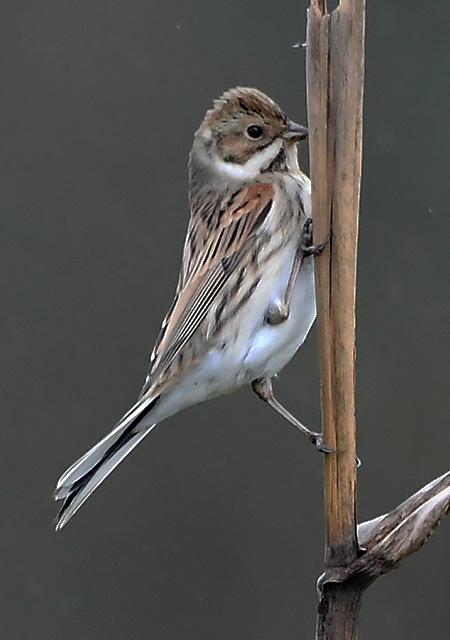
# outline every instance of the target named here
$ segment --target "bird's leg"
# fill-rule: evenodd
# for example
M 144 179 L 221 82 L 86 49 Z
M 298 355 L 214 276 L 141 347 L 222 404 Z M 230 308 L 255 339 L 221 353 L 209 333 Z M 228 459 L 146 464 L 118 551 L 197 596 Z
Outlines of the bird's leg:
M 324 443 L 322 434 L 312 432 L 299 421 L 274 397 L 271 379 L 269 378 L 258 378 L 252 382 L 252 388 L 259 398 L 261 399 L 274 409 L 283 417 L 293 425 L 315 446 L 317 450 L 323 453 L 333 453 L 334 451 Z
M 312 244 L 312 218 L 307 218 L 303 227 L 301 241 L 299 246 L 296 252 L 283 299 L 282 303 L 271 303 L 266 312 L 266 320 L 268 324 L 277 325 L 287 320 L 290 313 L 290 307 L 294 286 L 304 259 L 312 255 L 315 256 L 320 255 L 330 240 L 330 233 L 324 241 L 315 245 Z
M 282 303 L 270 303 L 266 311 L 266 315 L 265 317 L 268 324 L 275 325 L 281 324 L 288 319 L 290 312 L 290 306 L 293 289 L 303 261 L 304 256 L 300 246 L 296 252 L 283 299 Z

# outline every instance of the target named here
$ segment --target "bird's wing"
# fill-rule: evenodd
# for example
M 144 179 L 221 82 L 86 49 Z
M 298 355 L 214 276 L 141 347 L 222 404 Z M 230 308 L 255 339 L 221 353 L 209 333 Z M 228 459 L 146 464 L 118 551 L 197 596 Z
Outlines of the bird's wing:
M 273 205 L 274 189 L 270 183 L 257 183 L 234 193 L 222 205 L 202 209 L 194 213 L 188 230 L 178 288 L 172 305 L 163 322 L 160 333 L 151 357 L 149 374 L 140 396 L 149 390 L 160 374 L 169 369 L 174 361 L 199 327 L 214 303 L 219 300 L 230 278 L 252 245 L 252 239 L 266 218 Z

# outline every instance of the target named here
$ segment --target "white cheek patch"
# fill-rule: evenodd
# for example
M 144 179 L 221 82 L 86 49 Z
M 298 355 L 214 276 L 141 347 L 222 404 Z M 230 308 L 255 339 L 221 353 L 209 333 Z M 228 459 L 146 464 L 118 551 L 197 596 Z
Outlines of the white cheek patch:
M 281 150 L 282 140 L 278 138 L 264 149 L 257 153 L 243 164 L 239 164 L 230 162 L 226 162 L 218 158 L 214 160 L 215 168 L 222 177 L 232 178 L 246 180 L 250 180 L 255 178 L 259 175 L 261 170 L 267 168 Z

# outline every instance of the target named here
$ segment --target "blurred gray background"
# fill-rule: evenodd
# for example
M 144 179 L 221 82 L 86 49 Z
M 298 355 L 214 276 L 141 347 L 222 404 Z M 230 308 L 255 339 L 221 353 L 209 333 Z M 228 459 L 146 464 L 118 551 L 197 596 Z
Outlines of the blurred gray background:
M 193 134 L 213 98 L 232 85 L 255 85 L 274 97 L 294 120 L 305 122 L 304 51 L 291 46 L 304 40 L 306 1 L 233 0 L 225 3 L 207 1 L 5 0 L 2 5 L 2 230 L 0 235 L 2 264 L 1 513 L 0 520 L 2 637 L 12 640 L 294 640 L 313 637 L 316 604 L 315 581 L 322 568 L 323 530 L 321 458 L 292 427 L 270 412 L 249 390 L 187 410 L 159 427 L 109 479 L 60 535 L 53 534 L 51 492 L 59 474 L 107 431 L 135 399 L 145 375 L 148 356 L 175 287 L 187 219 L 186 162 Z M 359 257 L 357 395 L 360 520 L 384 512 L 449 467 L 450 433 L 449 354 L 450 108 L 450 16 L 447 1 L 396 3 L 378 0 L 368 6 L 364 166 Z M 365 640 L 447 638 L 450 624 L 450 520 L 443 525 L 423 550 L 367 591 L 362 610 L 362 636 Z M 316 330 L 276 384 L 280 399 L 313 429 L 320 426 Z

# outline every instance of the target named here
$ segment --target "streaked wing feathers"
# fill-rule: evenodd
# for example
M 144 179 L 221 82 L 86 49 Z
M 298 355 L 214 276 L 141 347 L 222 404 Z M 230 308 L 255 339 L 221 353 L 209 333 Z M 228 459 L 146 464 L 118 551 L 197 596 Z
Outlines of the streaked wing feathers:
M 193 213 L 187 236 L 179 284 L 174 302 L 165 319 L 151 358 L 151 367 L 143 393 L 151 387 L 153 379 L 171 364 L 201 324 L 215 300 L 219 297 L 232 272 L 246 254 L 251 244 L 250 239 L 264 221 L 272 206 L 274 192 L 273 185 L 266 183 L 257 183 L 231 195 L 222 206 L 219 205 L 205 215 L 205 210 Z

